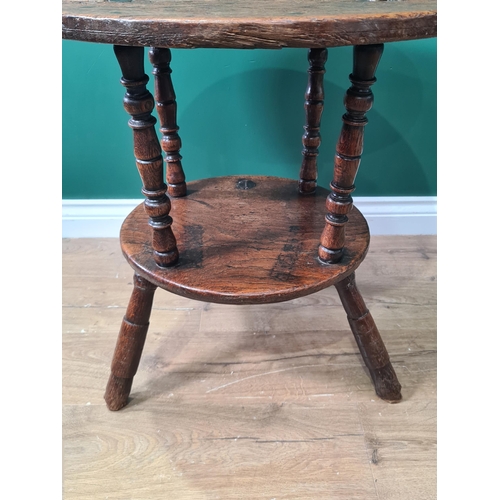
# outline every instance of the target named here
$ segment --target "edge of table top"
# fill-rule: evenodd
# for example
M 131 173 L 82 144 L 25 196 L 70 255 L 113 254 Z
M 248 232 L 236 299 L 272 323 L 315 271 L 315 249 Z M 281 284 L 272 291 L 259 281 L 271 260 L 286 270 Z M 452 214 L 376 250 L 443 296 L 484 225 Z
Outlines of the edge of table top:
M 378 43 L 436 37 L 437 33 L 437 13 L 435 0 L 370 1 L 364 0 L 304 0 L 267 2 L 263 0 L 244 2 L 236 0 L 185 0 L 181 2 L 171 2 L 167 0 L 91 1 L 62 0 L 62 37 L 66 39 L 122 45 L 150 46 L 176 48 L 275 48 L 291 47 L 302 48 L 327 47 Z

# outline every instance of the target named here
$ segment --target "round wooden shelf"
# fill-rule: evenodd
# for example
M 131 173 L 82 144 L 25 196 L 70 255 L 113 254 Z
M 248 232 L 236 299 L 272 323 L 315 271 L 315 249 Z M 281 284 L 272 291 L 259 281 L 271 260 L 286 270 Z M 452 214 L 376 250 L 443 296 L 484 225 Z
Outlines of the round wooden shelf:
M 151 230 L 142 204 L 132 211 L 123 224 L 120 236 L 123 253 L 134 270 L 154 284 L 175 294 L 202 301 L 233 304 L 249 304 L 279 302 L 310 294 L 332 285 L 352 273 L 364 259 L 369 245 L 369 230 L 365 219 L 354 206 L 346 226 L 346 243 L 344 256 L 339 263 L 332 265 L 321 264 L 317 256 L 319 241 L 324 226 L 325 202 L 329 191 L 320 187 L 313 195 L 299 195 L 296 180 L 272 177 L 250 176 L 246 177 L 230 176 L 188 182 L 188 195 L 182 198 L 172 198 L 172 228 L 176 238 L 180 256 L 178 263 L 170 268 L 159 268 L 153 260 L 151 244 Z

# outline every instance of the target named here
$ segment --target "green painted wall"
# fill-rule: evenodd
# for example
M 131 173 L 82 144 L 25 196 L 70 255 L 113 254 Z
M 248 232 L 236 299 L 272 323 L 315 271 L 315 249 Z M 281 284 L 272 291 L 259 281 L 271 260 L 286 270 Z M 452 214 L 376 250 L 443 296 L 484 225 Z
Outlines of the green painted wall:
M 173 79 L 178 101 L 178 120 L 182 142 L 183 165 L 188 180 L 228 174 L 263 174 L 296 178 L 300 167 L 304 116 L 303 102 L 307 76 L 307 51 L 302 49 L 264 50 L 177 50 L 172 50 Z M 365 137 L 365 151 L 356 183 L 358 196 L 436 196 L 436 39 L 387 44 L 377 74 L 378 82 L 374 85 L 375 103 L 369 114 Z M 131 131 L 127 124 L 128 117 L 122 107 L 124 89 L 119 83 L 120 73 L 111 46 L 63 40 L 63 199 L 141 198 L 141 182 L 134 163 Z M 325 79 L 325 105 L 321 131 L 323 140 L 319 157 L 319 184 L 327 187 L 331 179 L 335 144 L 341 125 L 344 92 L 348 88 L 352 59 L 352 48 L 330 48 Z M 151 67 L 147 61 L 146 70 L 151 76 Z

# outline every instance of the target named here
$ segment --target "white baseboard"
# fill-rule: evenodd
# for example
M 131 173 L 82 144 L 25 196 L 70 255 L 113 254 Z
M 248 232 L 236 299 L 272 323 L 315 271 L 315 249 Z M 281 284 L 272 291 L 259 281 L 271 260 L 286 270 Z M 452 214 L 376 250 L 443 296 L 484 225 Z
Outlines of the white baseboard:
M 437 197 L 425 197 L 353 197 L 355 205 L 367 219 L 369 226 L 371 235 L 416 235 L 420 234 L 433 235 L 437 235 Z
M 354 197 L 354 203 L 367 219 L 371 235 L 409 235 L 424 234 L 435 235 L 437 231 L 437 197 Z M 62 200 L 62 237 L 67 238 L 118 237 L 121 224 L 130 211 L 143 201 L 142 199 L 118 199 L 114 200 Z

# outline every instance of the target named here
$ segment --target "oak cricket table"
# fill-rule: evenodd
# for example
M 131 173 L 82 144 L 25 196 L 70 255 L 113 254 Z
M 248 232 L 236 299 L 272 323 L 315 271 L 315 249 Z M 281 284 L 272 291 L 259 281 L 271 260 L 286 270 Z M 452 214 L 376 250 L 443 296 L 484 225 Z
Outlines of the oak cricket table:
M 335 284 L 364 362 L 368 368 L 378 396 L 391 403 L 401 399 L 400 386 L 377 327 L 356 286 L 354 272 L 366 256 L 370 235 L 365 218 L 353 205 L 351 195 L 362 152 L 366 115 L 373 103 L 371 88 L 385 42 L 436 37 L 436 0 L 273 0 L 184 0 L 180 2 L 165 0 L 62 0 L 63 39 L 112 44 L 122 73 L 121 83 L 126 89 L 124 104 L 133 133 L 135 156 L 146 200 L 127 217 L 120 232 L 121 250 L 135 272 L 133 292 L 120 330 L 105 395 L 108 408 L 116 411 L 126 405 L 145 341 L 155 288 L 159 287 L 191 299 L 228 304 L 249 304 L 279 302 L 310 294 Z M 181 144 L 176 117 L 176 98 L 171 79 L 171 48 L 308 48 L 308 83 L 305 95 L 305 120 L 300 181 L 261 176 L 225 177 L 186 182 L 180 155 Z M 344 101 L 346 112 L 336 150 L 331 191 L 317 186 L 317 157 L 320 144 L 320 123 L 323 107 L 323 79 L 328 47 L 353 45 L 353 68 Z M 144 73 L 144 46 L 151 47 L 148 54 L 153 67 L 154 97 L 147 89 L 148 76 Z M 162 137 L 158 142 L 152 111 L 156 103 Z M 166 184 L 163 172 L 163 160 L 166 165 Z

